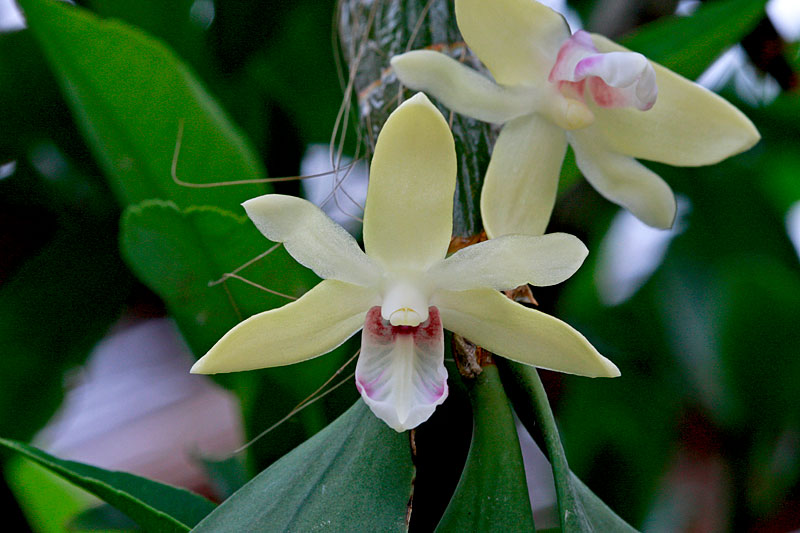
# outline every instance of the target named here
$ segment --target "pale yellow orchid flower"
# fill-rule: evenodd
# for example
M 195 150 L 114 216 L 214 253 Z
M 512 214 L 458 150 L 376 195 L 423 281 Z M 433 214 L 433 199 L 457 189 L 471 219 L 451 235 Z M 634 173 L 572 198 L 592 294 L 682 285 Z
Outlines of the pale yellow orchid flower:
M 642 221 L 657 228 L 670 228 L 676 213 L 676 201 L 669 185 L 635 158 L 682 166 L 710 165 L 753 146 L 761 138 L 750 120 L 732 105 L 710 91 L 598 35 L 580 31 L 571 36 L 563 16 L 533 0 L 455 0 L 457 22 L 464 39 L 490 71 L 495 83 L 444 54 L 431 51 L 414 51 L 393 57 L 391 63 L 401 82 L 412 89 L 427 92 L 458 113 L 503 126 L 486 173 L 481 202 L 483 222 L 490 237 L 516 233 L 539 235 L 545 230 L 555 202 L 557 182 L 568 143 L 573 149 L 579 169 L 600 194 L 629 210 Z
M 413 428 L 426 420 L 447 396 L 447 373 L 444 367 L 444 327 L 500 355 L 527 364 L 579 375 L 613 377 L 620 374 L 616 366 L 598 353 L 583 336 L 561 320 L 513 302 L 498 291 L 528 283 L 544 286 L 561 282 L 571 276 L 583 262 L 588 250 L 572 235 L 510 236 L 470 246 L 445 258 L 452 232 L 452 216 L 456 174 L 454 139 L 442 114 L 420 93 L 395 109 L 379 134 L 372 162 L 363 230 L 365 254 L 352 236 L 312 204 L 297 197 L 270 194 L 243 203 L 249 217 L 268 239 L 282 243 L 296 260 L 326 279 L 296 301 L 249 318 L 230 330 L 191 370 L 195 373 L 231 372 L 296 363 L 327 353 L 363 328 L 361 349 L 356 370 L 356 385 L 363 398 L 376 415 L 397 431 Z

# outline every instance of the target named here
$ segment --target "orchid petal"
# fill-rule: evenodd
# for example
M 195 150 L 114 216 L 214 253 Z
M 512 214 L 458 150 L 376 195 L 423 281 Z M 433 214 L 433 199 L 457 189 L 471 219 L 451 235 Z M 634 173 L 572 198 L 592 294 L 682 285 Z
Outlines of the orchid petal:
M 589 251 L 577 237 L 563 233 L 554 233 L 542 236 L 509 235 L 476 244 L 460 250 L 432 268 L 428 274 L 437 288 L 451 290 L 464 290 L 488 287 L 499 290 L 511 289 L 520 285 L 529 283 L 535 286 L 547 286 L 557 284 L 571 277 L 581 265 Z
M 620 375 L 618 368 L 610 361 L 604 357 L 577 331 L 567 324 L 551 316 L 523 306 L 490 289 L 476 289 L 467 291 L 438 291 L 432 303 L 439 308 L 444 327 L 497 354 L 521 363 L 562 372 L 592 377 L 615 377 Z
M 444 339 L 442 326 L 438 311 L 430 307 L 428 321 L 417 327 L 393 327 L 381 318 L 380 308 L 374 307 L 368 312 L 362 336 L 362 345 L 356 369 L 356 385 L 364 400 L 376 415 L 398 432 L 414 428 L 429 418 L 437 406 L 445 400 L 448 394 L 447 373 L 444 364 Z
M 487 122 L 500 124 L 517 117 L 531 112 L 533 108 L 533 94 L 529 91 L 516 90 L 499 86 L 473 69 L 442 53 L 425 50 L 418 50 L 392 57 L 391 64 L 400 81 L 413 90 L 423 91 L 442 102 L 445 106 L 458 113 Z
M 569 27 L 562 16 L 550 8 L 532 0 L 456 0 L 455 7 L 458 26 L 466 42 L 488 68 L 498 83 L 502 85 L 540 85 L 546 81 L 548 74 L 554 63 L 561 44 L 570 37 Z
M 636 109 L 606 109 L 592 106 L 596 120 L 586 131 L 601 138 L 609 149 L 630 156 L 678 166 L 696 166 L 713 164 L 750 148 L 760 139 L 760 135 L 750 120 L 738 109 L 717 95 L 660 65 L 650 62 L 655 70 L 658 98 L 654 106 L 644 113 Z M 601 36 L 592 34 L 594 45 L 602 52 L 628 51 L 624 48 Z
M 447 123 L 442 115 L 421 92 L 398 107 L 389 117 L 379 135 L 372 160 L 363 231 L 365 248 L 368 255 L 377 260 L 388 270 L 409 269 L 422 271 L 445 256 L 452 233 L 452 215 L 456 173 L 456 158 L 454 141 Z
M 495 144 L 486 174 L 481 196 L 481 212 L 486 233 L 491 238 L 518 233 L 532 235 L 542 235 L 547 225 L 555 202 L 558 180 L 567 145 L 566 137 L 563 130 L 537 113 L 515 119 L 504 126 Z
M 376 290 L 333 280 L 324 280 L 299 299 L 280 308 L 267 311 L 250 317 L 233 328 L 218 341 L 204 357 L 197 361 L 191 369 L 191 373 L 213 374 L 287 365 L 303 361 L 333 350 L 362 328 L 367 310 L 380 300 Z
M 362 251 L 355 239 L 343 228 L 330 219 L 325 213 L 312 203 L 302 199 L 285 195 L 269 194 L 246 201 L 243 205 L 248 215 L 262 233 L 270 240 L 283 243 L 286 249 L 298 262 L 312 270 L 322 278 L 333 279 L 363 286 L 376 286 L 382 274 L 380 267 Z
M 570 143 L 575 154 L 577 166 L 592 185 L 601 195 L 613 202 L 626 208 L 644 223 L 657 228 L 668 229 L 673 224 L 677 208 L 675 197 L 670 187 L 659 176 L 631 157 L 614 152 L 603 146 L 588 130 L 569 132 Z

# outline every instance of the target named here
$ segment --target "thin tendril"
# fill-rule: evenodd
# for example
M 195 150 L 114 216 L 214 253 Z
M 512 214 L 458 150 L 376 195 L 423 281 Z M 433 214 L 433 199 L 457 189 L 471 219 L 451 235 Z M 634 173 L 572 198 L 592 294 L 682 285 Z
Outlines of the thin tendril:
M 269 255 L 279 247 L 280 247 L 282 243 L 276 243 L 266 251 L 260 254 L 249 260 L 235 269 L 231 272 L 224 275 L 220 278 L 216 280 L 209 282 L 208 287 L 214 286 L 223 282 L 231 276 L 231 274 L 236 274 L 247 267 Z
M 360 353 L 360 348 L 329 378 L 318 388 L 312 393 L 293 408 L 289 413 L 246 443 L 229 454 L 230 457 L 240 453 L 249 447 L 302 410 L 323 398 L 350 380 L 355 375 L 354 371 L 345 378 L 323 393 L 315 396 L 349 365 Z
M 341 168 L 334 168 L 333 170 L 311 175 L 253 179 L 208 183 L 194 183 L 181 180 L 177 175 L 177 166 L 183 138 L 185 119 L 180 119 L 174 152 L 171 167 L 171 175 L 173 182 L 181 186 L 193 188 L 210 188 L 226 186 L 235 186 L 252 184 L 294 181 L 322 177 L 337 173 Z M 359 159 L 354 159 L 343 168 L 347 168 L 351 167 L 357 163 Z
M 239 275 L 234 273 L 226 273 L 223 277 L 236 279 L 241 281 L 247 284 L 274 295 L 286 298 L 292 300 L 296 300 L 299 298 L 289 295 L 270 289 L 250 280 Z

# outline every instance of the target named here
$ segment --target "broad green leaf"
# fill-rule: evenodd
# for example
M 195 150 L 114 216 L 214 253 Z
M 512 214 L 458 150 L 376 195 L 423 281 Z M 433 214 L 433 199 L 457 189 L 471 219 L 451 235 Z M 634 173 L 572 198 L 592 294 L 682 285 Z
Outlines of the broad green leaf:
M 213 22 L 215 12 L 214 5 L 197 6 L 193 9 L 196 0 L 175 0 L 168 2 L 160 0 L 117 0 L 110 2 L 99 0 L 85 0 L 79 3 L 103 18 L 113 18 L 121 20 L 164 42 L 185 62 L 191 65 L 202 74 L 210 74 L 209 69 L 212 56 L 208 50 L 210 43 L 207 37 L 207 25 Z
M 765 15 L 764 7 L 767 0 L 727 0 L 704 3 L 689 17 L 676 16 L 665 17 L 642 27 L 620 42 L 627 47 L 634 50 L 690 79 L 696 79 L 727 48 L 739 42 Z
M 329 426 L 261 473 L 222 504 L 195 528 L 195 532 L 288 531 L 314 531 L 320 529 L 335 531 L 407 531 L 407 508 L 412 492 L 414 473 L 408 435 L 395 432 L 374 416 L 362 401 L 358 402 Z
M 179 532 L 188 530 L 215 508 L 213 503 L 191 492 L 127 473 L 110 471 L 77 462 L 61 460 L 31 446 L 15 441 L 0 439 L 0 446 L 19 453 L 105 501 L 122 511 L 146 530 L 164 532 Z
M 561 528 L 566 533 L 591 531 L 629 533 L 636 531 L 617 515 L 581 481 L 573 474 L 569 468 L 552 411 L 543 386 L 535 368 L 506 360 L 501 360 L 502 374 L 517 413 L 524 425 L 532 432 L 537 427 L 543 435 L 546 450 L 551 462 L 556 488 Z
M 113 532 L 129 533 L 141 530 L 134 521 L 117 509 L 107 504 L 103 504 L 98 506 L 94 506 L 74 516 L 67 524 L 66 531 L 78 532 L 101 531 L 106 533 Z
M 127 204 L 150 198 L 168 198 L 183 206 L 207 204 L 233 208 L 242 201 L 267 191 L 263 185 L 211 188 L 193 188 L 173 183 L 170 172 L 180 122 L 185 120 L 185 131 L 178 166 L 178 176 L 186 182 L 203 183 L 264 178 L 263 168 L 247 142 L 186 66 L 162 43 L 119 21 L 101 19 L 80 8 L 52 0 L 19 0 L 29 25 L 55 71 L 74 113 L 98 159 L 111 181 L 120 203 Z
M 70 519 L 97 502 L 96 498 L 40 465 L 17 455 L 9 458 L 2 466 L 2 479 L 0 483 L 7 483 L 7 487 L 1 487 L 4 501 L 4 522 L 15 524 L 18 531 L 32 531 L 38 533 L 65 533 L 65 525 L 69 523 Z M 11 499 L 15 499 L 20 509 L 13 509 Z M 28 524 L 28 529 L 23 528 L 22 524 Z
M 498 532 L 533 531 L 534 526 L 522 457 L 512 411 L 500 382 L 497 367 L 490 364 L 473 382 L 468 384 L 474 422 L 472 440 L 466 464 L 455 493 L 436 530 L 443 532 L 461 532 L 465 531 Z
M 152 200 L 127 208 L 121 226 L 121 246 L 123 255 L 134 272 L 166 302 L 195 354 L 200 357 L 226 332 L 240 321 L 256 313 L 288 303 L 290 299 L 265 292 L 234 278 L 213 286 L 208 284 L 221 278 L 272 246 L 246 217 L 208 206 L 181 209 L 172 202 Z M 315 275 L 292 259 L 282 246 L 241 272 L 243 277 L 293 297 L 298 297 L 318 281 Z

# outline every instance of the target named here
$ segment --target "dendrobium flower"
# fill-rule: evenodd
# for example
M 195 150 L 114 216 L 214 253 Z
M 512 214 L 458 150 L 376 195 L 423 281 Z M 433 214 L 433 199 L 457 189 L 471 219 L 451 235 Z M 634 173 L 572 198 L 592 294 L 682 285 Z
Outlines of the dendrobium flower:
M 447 373 L 444 366 L 444 327 L 502 356 L 535 366 L 592 377 L 618 377 L 618 368 L 596 351 L 581 334 L 562 321 L 520 305 L 497 291 L 529 283 L 545 287 L 570 278 L 588 253 L 581 242 L 571 235 L 509 236 L 467 247 L 445 258 L 451 236 L 456 170 L 455 143 L 443 115 L 420 93 L 397 108 L 388 119 L 377 140 L 372 162 L 363 229 L 365 254 L 352 236 L 307 200 L 281 195 L 265 195 L 243 203 L 248 215 L 267 239 L 283 243 L 290 255 L 325 279 L 295 302 L 248 318 L 230 331 L 191 368 L 193 373 L 231 372 L 296 363 L 329 352 L 363 328 L 361 348 L 356 369 L 356 385 L 362 397 L 376 415 L 397 431 L 414 428 L 428 418 L 447 395 Z
M 675 217 L 676 205 L 672 191 L 660 177 L 634 159 L 638 158 L 680 166 L 710 165 L 753 146 L 760 137 L 752 123 L 740 111 L 715 94 L 657 64 L 598 35 L 580 31 L 572 35 L 562 16 L 533 0 L 455 0 L 456 18 L 464 39 L 490 71 L 495 83 L 443 53 L 423 50 L 397 55 L 390 61 L 402 84 L 429 93 L 458 113 L 492 123 L 504 124 L 487 170 L 481 201 L 483 224 L 490 237 L 516 233 L 538 235 L 544 232 L 555 201 L 557 182 L 568 143 L 573 149 L 579 169 L 600 194 L 620 205 L 651 226 L 669 229 Z

